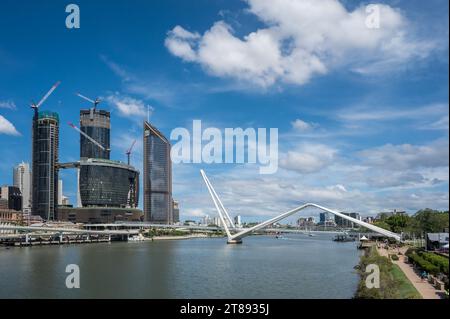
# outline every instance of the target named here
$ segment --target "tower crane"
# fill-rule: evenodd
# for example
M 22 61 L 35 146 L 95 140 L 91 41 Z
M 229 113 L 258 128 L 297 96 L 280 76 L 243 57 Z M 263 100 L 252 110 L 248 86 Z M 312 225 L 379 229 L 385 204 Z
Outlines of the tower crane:
M 130 164 L 130 156 L 133 148 L 136 142 L 136 140 L 133 141 L 133 142 L 126 152 L 127 158 L 127 162 L 129 166 Z
M 30 106 L 31 106 L 32 110 L 33 108 L 35 112 L 35 115 L 37 115 L 39 107 L 45 102 L 45 101 L 53 92 L 58 86 L 60 83 L 60 81 L 59 81 L 55 83 L 51 88 L 42 98 L 37 104 L 32 101 Z
M 94 139 L 87 134 L 81 130 L 76 126 L 72 123 L 69 122 L 68 124 L 74 129 L 77 131 L 89 140 L 94 144 L 100 148 L 105 151 L 109 151 L 109 149 L 107 149 L 102 145 Z
M 101 101 L 98 97 L 94 100 L 83 95 L 79 93 L 76 94 L 76 95 L 92 103 L 93 105 L 93 109 L 95 110 L 97 106 Z

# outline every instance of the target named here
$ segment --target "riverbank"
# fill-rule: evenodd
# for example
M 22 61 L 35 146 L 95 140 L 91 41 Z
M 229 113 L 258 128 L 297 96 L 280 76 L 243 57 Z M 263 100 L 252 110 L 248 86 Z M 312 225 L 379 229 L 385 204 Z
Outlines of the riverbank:
M 390 260 L 387 255 L 381 255 L 375 245 L 365 250 L 364 256 L 361 256 L 359 265 L 357 266 L 360 277 L 360 281 L 354 297 L 356 299 L 422 299 L 423 297 L 403 272 L 401 268 Z M 365 271 L 369 265 L 377 265 L 379 268 L 379 288 L 368 288 L 366 284 L 366 280 L 373 272 L 371 271 L 367 273 Z
M 389 255 L 398 255 L 398 260 L 392 260 L 392 263 L 401 271 L 403 275 L 418 292 L 423 299 L 441 299 L 440 296 L 444 294 L 444 290 L 437 290 L 427 281 L 422 279 L 414 270 L 411 264 L 406 263 L 405 254 L 407 250 L 407 247 L 404 247 L 396 249 L 385 249 L 377 246 L 377 252 L 382 256 L 389 258 Z
M 173 236 L 156 236 L 146 239 L 149 240 L 153 241 L 156 240 L 181 240 L 199 238 L 209 238 L 211 237 L 205 234 L 189 234 L 191 235 Z

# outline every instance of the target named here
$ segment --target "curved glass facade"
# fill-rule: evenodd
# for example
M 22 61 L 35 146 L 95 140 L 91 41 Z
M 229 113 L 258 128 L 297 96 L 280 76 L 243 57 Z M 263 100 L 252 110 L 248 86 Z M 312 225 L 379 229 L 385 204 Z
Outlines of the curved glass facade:
M 170 154 L 170 143 L 159 131 L 147 122 L 144 125 L 144 217 L 145 221 L 160 223 L 165 223 L 169 224 L 173 222 L 172 209 L 172 178 Z
M 79 187 L 81 202 L 83 207 L 92 206 L 117 207 L 137 207 L 138 203 L 139 177 L 139 172 L 135 170 L 130 166 L 118 162 L 102 160 L 80 161 Z

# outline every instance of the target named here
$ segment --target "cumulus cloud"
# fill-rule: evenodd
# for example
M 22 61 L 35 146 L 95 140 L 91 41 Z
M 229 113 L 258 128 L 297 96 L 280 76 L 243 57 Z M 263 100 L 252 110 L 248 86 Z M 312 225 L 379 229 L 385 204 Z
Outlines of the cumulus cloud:
M 361 151 L 359 155 L 365 163 L 374 166 L 381 167 L 387 170 L 410 169 L 428 167 L 447 167 L 449 164 L 449 147 L 448 140 L 438 140 L 426 145 L 416 145 L 408 144 L 396 145 L 388 144 L 378 147 Z
M 341 66 L 348 66 L 360 73 L 367 73 L 368 66 L 380 64 L 394 66 L 413 58 L 425 58 L 433 47 L 428 43 L 417 41 L 409 33 L 408 23 L 399 11 L 387 5 L 378 4 L 380 15 L 380 28 L 370 28 L 365 24 L 368 17 L 365 6 L 361 6 L 350 12 L 337 0 L 325 0 L 321 1 L 309 0 L 246 0 L 249 6 L 248 11 L 260 20 L 265 26 L 239 38 L 230 25 L 223 21 L 217 21 L 203 35 L 189 31 L 178 25 L 168 32 L 165 45 L 172 54 L 187 62 L 196 62 L 212 75 L 247 81 L 266 88 L 278 82 L 300 85 L 307 83 L 312 77 L 326 73 L 331 69 Z
M 372 176 L 367 179 L 367 184 L 372 187 L 381 188 L 399 187 L 420 186 L 430 185 L 432 186 L 444 182 L 436 178 L 430 179 L 424 177 L 421 173 L 413 171 L 406 171 L 404 172 L 393 173 L 385 174 L 381 173 L 376 176 Z
M 302 144 L 295 150 L 289 151 L 285 154 L 282 154 L 280 160 L 280 167 L 288 170 L 292 170 L 303 174 L 307 174 L 317 172 L 331 164 L 335 158 L 337 150 L 326 145 L 318 144 Z
M 110 104 L 118 110 L 120 115 L 124 117 L 134 118 L 141 119 L 147 116 L 148 110 L 151 114 L 154 108 L 149 105 L 145 104 L 144 101 L 127 96 L 123 96 L 117 93 L 109 96 L 106 99 Z
M 315 124 L 306 122 L 300 119 L 296 119 L 296 120 L 291 123 L 291 124 L 294 129 L 295 130 L 299 132 L 303 132 L 311 130 L 312 128 L 316 126 Z
M 16 129 L 14 125 L 4 117 L 1 114 L 0 116 L 0 134 L 4 134 L 8 135 L 19 136 L 20 134 Z

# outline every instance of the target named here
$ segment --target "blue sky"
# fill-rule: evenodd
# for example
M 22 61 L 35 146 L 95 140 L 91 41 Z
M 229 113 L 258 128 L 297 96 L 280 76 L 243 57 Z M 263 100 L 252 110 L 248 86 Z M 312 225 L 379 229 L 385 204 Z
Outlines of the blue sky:
M 204 168 L 229 210 L 249 220 L 262 218 L 310 201 L 334 208 L 372 214 L 385 209 L 405 209 L 411 213 L 421 208 L 449 209 L 448 101 L 448 1 L 380 1 L 380 28 L 374 31 L 362 26 L 367 2 L 330 0 L 319 3 L 311 0 L 286 1 L 242 0 L 189 1 L 72 1 L 80 6 L 81 29 L 67 29 L 65 7 L 69 1 L 15 1 L 5 0 L 0 6 L 0 184 L 12 184 L 12 167 L 22 161 L 30 162 L 31 124 L 32 111 L 28 106 L 31 99 L 38 100 L 58 79 L 62 83 L 42 107 L 60 113 L 60 160 L 64 162 L 79 158 L 78 134 L 67 125 L 68 121 L 77 122 L 80 108 L 88 107 L 74 92 L 105 99 L 99 106 L 112 111 L 112 158 L 125 161 L 125 151 L 134 139 L 138 140 L 131 162 L 142 171 L 142 120 L 146 118 L 147 105 L 152 109 L 150 121 L 168 136 L 175 127 L 191 128 L 193 119 L 200 119 L 205 127 L 279 128 L 279 169 L 275 175 L 260 175 L 256 164 L 174 164 L 174 197 L 180 200 L 182 218 L 214 215 L 213 207 L 197 170 Z M 64 192 L 75 203 L 76 185 L 74 172 L 63 170 Z

